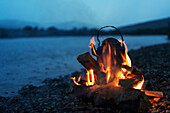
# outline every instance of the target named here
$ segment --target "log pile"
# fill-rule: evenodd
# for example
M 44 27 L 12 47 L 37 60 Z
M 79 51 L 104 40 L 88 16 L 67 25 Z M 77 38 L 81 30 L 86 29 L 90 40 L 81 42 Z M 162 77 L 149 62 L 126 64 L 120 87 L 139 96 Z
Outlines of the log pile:
M 142 89 L 141 90 L 133 89 L 134 84 L 137 84 L 142 79 L 142 75 L 140 71 L 133 67 L 129 67 L 125 65 L 121 66 L 131 72 L 131 74 L 135 75 L 135 77 L 127 79 L 120 79 L 119 82 L 119 86 L 117 87 L 112 85 L 112 83 L 107 83 L 106 85 L 106 74 L 102 72 L 98 63 L 90 54 L 89 52 L 88 52 L 81 55 L 79 55 L 77 59 L 87 70 L 92 69 L 94 70 L 95 75 L 97 75 L 97 81 L 96 81 L 94 86 L 88 87 L 84 85 L 79 86 L 75 86 L 74 91 L 75 95 L 81 99 L 86 100 L 91 100 L 94 104 L 95 105 L 103 105 L 107 104 L 114 105 L 121 108 L 122 109 L 139 110 L 140 109 L 148 109 L 152 108 L 152 105 L 150 101 L 151 98 L 149 97 L 156 98 L 161 98 L 163 97 L 163 93 L 158 91 L 151 91 L 145 90 L 145 89 L 147 82 L 145 82 Z M 85 77 L 81 79 L 85 81 Z

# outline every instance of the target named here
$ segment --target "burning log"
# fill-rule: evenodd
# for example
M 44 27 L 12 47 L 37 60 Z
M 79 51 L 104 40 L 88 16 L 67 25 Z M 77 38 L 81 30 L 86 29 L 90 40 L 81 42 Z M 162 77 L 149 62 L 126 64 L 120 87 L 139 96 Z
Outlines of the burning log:
M 139 81 L 140 80 L 136 79 L 132 78 L 134 79 L 120 79 L 119 81 L 119 85 L 120 85 L 127 88 L 133 88 L 134 84 L 138 83 Z M 151 91 L 145 90 L 144 93 L 145 91 L 145 95 L 155 97 L 162 98 L 163 96 L 163 92 L 155 91 Z M 144 87 L 145 87 L 145 86 L 144 85 Z
M 83 54 L 78 56 L 77 59 L 87 70 L 87 72 L 85 76 L 81 79 L 81 75 L 78 79 L 78 81 L 76 81 L 76 77 L 72 78 L 74 83 L 77 85 L 74 92 L 75 92 L 76 96 L 85 100 L 91 100 L 96 105 L 103 105 L 108 104 L 115 105 L 124 109 L 130 109 L 130 110 L 150 108 L 152 107 L 151 103 L 148 98 L 149 97 L 155 97 L 160 98 L 164 97 L 162 92 L 154 91 L 149 91 L 145 90 L 145 88 L 147 84 L 148 83 L 144 81 L 144 77 L 142 74 L 137 68 L 133 67 L 129 55 L 128 57 L 128 52 L 127 47 L 123 39 L 122 35 L 121 34 L 122 40 L 117 40 L 113 38 L 108 38 L 103 41 L 102 40 L 102 45 L 100 47 L 100 42 L 98 38 L 99 43 L 96 51 L 95 46 L 94 36 L 91 40 L 90 45 L 92 52 L 92 53 L 95 57 L 96 55 L 97 61 L 91 56 L 89 52 Z M 114 26 L 109 26 L 114 28 L 117 30 Z M 106 27 L 102 27 L 99 31 L 104 28 Z
M 102 85 L 106 84 L 106 74 L 105 73 L 100 71 L 100 67 L 97 61 L 91 56 L 89 52 L 83 54 L 78 56 L 77 59 L 87 70 L 93 69 L 96 76 L 97 75 L 98 75 L 97 78 L 96 84 L 102 84 L 100 85 L 104 84 Z M 86 80 L 86 78 L 86 77 L 82 79 L 85 80 Z
M 133 69 L 131 73 L 132 74 L 136 76 L 134 77 L 139 79 L 142 78 L 142 74 L 137 68 L 133 67 Z
M 163 96 L 163 92 L 155 91 L 151 91 L 145 90 L 144 93 L 145 91 L 145 95 L 155 97 L 162 98 Z
M 150 102 L 145 94 L 139 90 L 128 88 L 120 87 L 116 87 L 110 84 L 106 84 L 108 85 L 100 86 L 96 86 L 98 85 L 89 88 L 85 87 L 79 87 L 79 90 L 76 90 L 76 95 L 80 98 L 84 98 L 84 100 L 92 100 L 94 104 L 98 106 L 106 104 L 115 105 L 121 108 L 122 109 L 136 110 L 139 109 L 150 108 L 152 107 Z M 81 93 L 80 91 L 81 89 Z
M 136 84 L 138 80 L 133 78 L 131 79 L 119 79 L 119 85 L 124 86 L 122 87 L 133 88 L 134 84 Z

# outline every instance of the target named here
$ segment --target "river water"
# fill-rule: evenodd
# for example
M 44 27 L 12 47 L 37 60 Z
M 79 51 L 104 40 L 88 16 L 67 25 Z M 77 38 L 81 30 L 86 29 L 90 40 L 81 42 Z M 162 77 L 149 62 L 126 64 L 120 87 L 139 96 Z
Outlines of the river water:
M 53 78 L 66 75 L 82 68 L 76 59 L 78 55 L 91 50 L 88 46 L 91 37 L 84 36 L 78 37 L 47 37 L 27 38 L 5 39 L 1 39 L 0 42 L 0 96 L 9 96 L 17 94 L 16 92 L 23 86 L 29 84 L 37 85 L 41 85 L 41 82 L 46 78 Z M 137 49 L 143 46 L 156 45 L 154 44 L 168 43 L 167 36 L 124 36 L 125 42 L 129 50 L 133 49 Z

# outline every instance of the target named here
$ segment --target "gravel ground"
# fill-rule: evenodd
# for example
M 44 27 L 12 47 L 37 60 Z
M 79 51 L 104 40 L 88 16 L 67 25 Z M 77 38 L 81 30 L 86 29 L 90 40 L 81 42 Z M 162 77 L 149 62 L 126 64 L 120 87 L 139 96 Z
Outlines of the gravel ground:
M 30 85 L 24 87 L 20 90 L 19 91 L 19 95 L 11 97 L 0 97 L 0 112 L 5 113 L 7 112 L 12 113 L 17 113 L 21 112 L 25 113 L 29 112 L 30 113 L 48 112 L 52 113 L 61 112 L 61 113 L 68 112 L 104 112 L 122 113 L 126 112 L 130 113 L 133 111 L 123 111 L 120 109 L 118 109 L 114 106 L 95 106 L 90 102 L 84 102 L 77 99 L 72 93 L 73 87 L 74 89 L 73 84 L 70 79 L 70 76 L 74 75 L 75 76 L 80 74 L 82 72 L 77 72 L 61 77 L 57 79 L 48 79 L 44 80 L 45 85 L 38 87 Z M 145 80 L 149 81 L 149 83 L 146 89 L 150 90 L 163 91 L 165 95 L 163 99 L 161 99 L 153 109 L 142 111 L 145 112 L 149 112 L 147 113 L 153 112 L 158 113 L 156 112 L 169 113 L 170 111 L 170 82 L 169 84 L 170 78 L 170 43 L 165 44 L 157 45 L 146 47 L 144 47 L 137 50 L 131 50 L 129 53 L 133 63 L 137 68 L 141 69 L 143 74 L 145 78 Z

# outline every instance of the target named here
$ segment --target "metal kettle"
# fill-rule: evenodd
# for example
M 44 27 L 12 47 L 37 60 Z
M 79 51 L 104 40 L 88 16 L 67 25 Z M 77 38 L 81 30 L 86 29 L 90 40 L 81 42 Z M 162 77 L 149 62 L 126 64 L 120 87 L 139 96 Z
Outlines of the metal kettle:
M 100 45 L 100 41 L 99 38 L 100 32 L 102 29 L 110 27 L 116 29 L 116 30 L 119 34 L 121 37 L 122 42 L 124 41 L 122 34 L 116 27 L 112 26 L 103 26 L 105 27 L 101 27 L 98 31 L 97 33 L 97 37 L 98 45 L 97 50 L 94 48 L 96 52 L 96 55 L 93 50 L 92 48 L 91 50 L 92 54 L 97 57 L 98 62 L 103 62 L 100 60 L 103 56 L 102 52 L 104 48 L 103 48 L 106 44 L 110 44 L 111 46 L 111 52 L 114 53 L 112 52 L 116 51 L 116 55 L 114 57 L 116 58 L 117 62 L 117 66 L 120 67 L 121 67 L 123 61 L 122 56 L 123 55 L 125 55 L 125 47 L 124 43 L 121 43 L 121 42 L 116 39 L 112 37 L 106 38 L 106 39 L 102 41 L 102 45 Z M 113 62 L 114 64 L 114 61 Z

